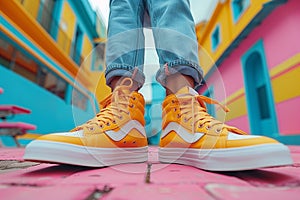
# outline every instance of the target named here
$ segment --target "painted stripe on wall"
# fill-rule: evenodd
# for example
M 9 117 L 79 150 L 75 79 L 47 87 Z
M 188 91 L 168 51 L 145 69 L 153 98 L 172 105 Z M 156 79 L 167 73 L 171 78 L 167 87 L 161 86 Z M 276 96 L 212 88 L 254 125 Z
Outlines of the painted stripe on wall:
M 247 115 L 247 110 L 245 94 L 240 92 L 242 90 L 240 90 L 232 95 L 231 96 L 231 100 L 229 101 L 228 102 L 226 106 L 230 109 L 230 113 L 229 111 L 226 115 L 226 120 L 224 121 L 228 121 L 242 116 Z M 216 113 L 218 119 L 221 119 L 224 114 L 223 110 L 219 109 L 218 108 Z M 233 99 L 232 96 L 235 96 Z
M 295 87 L 299 87 L 300 83 L 300 65 L 296 65 L 275 78 L 273 79 L 272 77 L 272 82 L 274 98 L 276 103 L 280 103 L 296 97 L 300 96 L 300 89 Z
M 300 96 L 300 89 L 293 89 L 300 85 L 300 53 L 299 53 L 275 67 L 268 72 L 270 73 L 272 86 L 274 98 L 276 104 L 284 102 Z M 226 116 L 226 122 L 242 116 L 247 115 L 247 110 L 244 87 L 230 95 L 227 99 L 227 107 L 231 110 Z M 223 111 L 217 108 L 217 116 L 224 116 Z M 293 88 L 290 86 L 294 86 Z M 225 102 L 222 103 L 225 104 Z
M 300 63 L 300 53 L 299 53 L 295 55 L 278 65 L 272 69 L 271 69 L 269 73 L 270 73 L 270 77 L 274 78 L 290 68 Z
M 285 61 L 271 70 L 270 69 L 271 82 L 272 82 L 274 98 L 276 103 L 280 103 L 300 96 L 300 90 L 294 88 L 300 85 L 300 52 L 289 59 Z

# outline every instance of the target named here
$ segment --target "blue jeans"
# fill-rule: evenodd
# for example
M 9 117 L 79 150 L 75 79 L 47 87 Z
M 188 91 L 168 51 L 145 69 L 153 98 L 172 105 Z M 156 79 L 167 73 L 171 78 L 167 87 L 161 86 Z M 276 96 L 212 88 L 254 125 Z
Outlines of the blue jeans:
M 145 16 L 149 16 L 155 42 L 155 47 L 159 58 L 160 68 L 156 75 L 157 81 L 165 86 L 166 77 L 171 74 L 179 73 L 190 76 L 194 79 L 195 85 L 199 85 L 202 78 L 202 70 L 199 66 L 198 53 L 198 46 L 195 31 L 195 25 L 190 10 L 189 0 L 110 0 L 110 10 L 108 30 L 108 37 L 106 55 L 106 82 L 109 86 L 114 76 L 124 76 L 131 77 L 138 82 L 140 88 L 145 83 L 145 77 L 143 73 L 145 40 L 143 30 L 145 26 Z

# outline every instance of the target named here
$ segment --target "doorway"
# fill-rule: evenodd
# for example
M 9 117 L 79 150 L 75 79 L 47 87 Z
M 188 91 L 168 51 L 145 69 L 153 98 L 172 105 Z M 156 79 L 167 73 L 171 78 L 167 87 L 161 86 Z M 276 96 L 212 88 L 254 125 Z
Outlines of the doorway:
M 269 136 L 273 136 L 278 135 L 278 130 L 277 119 L 275 110 L 273 94 L 267 65 L 263 46 L 263 42 L 264 41 L 260 40 L 247 51 L 242 57 L 242 65 L 244 77 L 245 88 L 247 105 L 249 121 L 250 125 L 251 133 L 256 134 Z

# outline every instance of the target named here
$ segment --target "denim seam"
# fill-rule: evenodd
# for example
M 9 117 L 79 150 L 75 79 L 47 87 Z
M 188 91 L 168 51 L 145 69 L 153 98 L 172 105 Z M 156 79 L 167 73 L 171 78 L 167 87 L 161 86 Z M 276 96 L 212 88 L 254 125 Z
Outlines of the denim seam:
M 200 76 L 199 78 L 200 82 L 203 77 L 203 71 L 197 63 L 183 59 L 176 59 L 178 60 L 169 61 L 171 62 L 166 62 L 167 66 L 171 68 L 174 68 L 178 66 L 187 66 L 191 67 L 198 72 Z M 167 77 L 167 75 L 166 75 L 163 67 L 161 67 L 158 71 L 156 76 L 158 79 L 159 75 L 158 77 L 159 74 L 164 74 L 163 76 Z M 164 85 L 166 84 L 165 79 L 163 80 L 162 80 L 161 84 Z M 161 65 L 164 66 L 166 65 Z M 199 84 L 201 83 L 196 83 Z
M 186 65 L 194 67 L 196 69 L 201 67 L 197 64 L 197 63 L 183 59 L 179 59 L 175 60 L 168 62 L 167 63 L 168 66 L 171 67 L 182 65 Z M 197 70 L 200 71 L 202 70 Z
M 105 73 L 106 74 L 110 73 L 112 71 L 117 69 L 121 69 L 129 71 L 133 71 L 135 67 L 131 65 L 123 64 L 114 64 L 109 66 L 108 66 Z

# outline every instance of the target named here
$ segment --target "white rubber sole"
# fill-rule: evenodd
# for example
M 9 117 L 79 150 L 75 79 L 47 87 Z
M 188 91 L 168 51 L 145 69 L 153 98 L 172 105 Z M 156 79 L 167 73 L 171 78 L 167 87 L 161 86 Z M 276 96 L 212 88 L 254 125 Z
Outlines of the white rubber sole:
M 26 160 L 56 163 L 67 164 L 83 166 L 92 167 L 100 167 L 109 166 L 126 163 L 135 163 L 144 162 L 148 160 L 148 147 L 132 148 L 99 148 L 82 146 L 63 143 L 37 140 L 36 140 L 27 145 L 25 150 L 24 159 Z
M 163 148 L 159 148 L 159 161 L 163 163 L 175 163 L 193 166 L 202 169 L 212 171 L 234 171 L 251 170 L 260 168 L 280 166 L 291 165 L 293 163 L 288 147 L 282 144 L 266 144 L 262 145 L 258 145 L 246 147 L 237 148 L 221 149 L 210 149 L 212 150 L 205 149 Z

